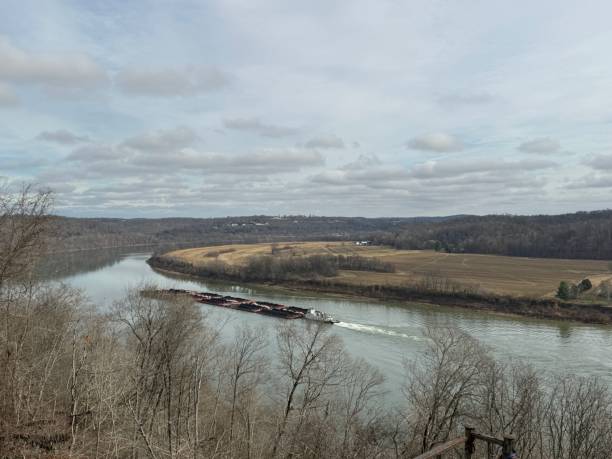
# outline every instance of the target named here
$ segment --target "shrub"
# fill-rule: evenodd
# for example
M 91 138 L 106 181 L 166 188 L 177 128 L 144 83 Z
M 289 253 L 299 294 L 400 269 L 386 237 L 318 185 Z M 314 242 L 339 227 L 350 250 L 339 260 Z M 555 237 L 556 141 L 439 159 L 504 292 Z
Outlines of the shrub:
M 568 282 L 564 281 L 561 281 L 557 290 L 557 297 L 563 300 L 567 300 L 570 299 L 571 295 L 571 288 Z

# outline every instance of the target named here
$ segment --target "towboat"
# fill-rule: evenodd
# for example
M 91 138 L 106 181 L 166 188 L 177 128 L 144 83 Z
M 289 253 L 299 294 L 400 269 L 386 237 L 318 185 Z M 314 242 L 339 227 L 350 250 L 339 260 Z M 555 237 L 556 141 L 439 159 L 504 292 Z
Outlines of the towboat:
M 266 315 L 286 319 L 304 319 L 332 324 L 339 322 L 328 314 L 317 310 L 284 305 L 265 301 L 259 301 L 230 296 L 226 296 L 210 292 L 203 292 L 181 289 L 161 289 L 157 290 L 142 292 L 148 294 L 188 296 L 200 303 L 221 307 Z

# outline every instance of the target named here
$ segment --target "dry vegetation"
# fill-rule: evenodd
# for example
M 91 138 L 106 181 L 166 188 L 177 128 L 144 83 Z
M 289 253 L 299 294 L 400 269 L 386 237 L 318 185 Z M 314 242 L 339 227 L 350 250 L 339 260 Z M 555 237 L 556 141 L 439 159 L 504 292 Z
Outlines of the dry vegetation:
M 395 402 L 391 408 L 383 402 L 383 375 L 363 360 L 351 356 L 329 326 L 296 322 L 282 324 L 272 335 L 267 329 L 237 328 L 233 341 L 221 341 L 218 328 L 205 319 L 202 309 L 193 302 L 144 297 L 134 290 L 107 312 L 89 309 L 79 293 L 62 285 L 52 286 L 35 281 L 33 270 L 45 230 L 49 196 L 25 190 L 22 194 L 0 196 L 0 232 L 3 251 L 0 264 L 0 457 L 147 458 L 409 458 L 462 433 L 466 423 L 491 436 L 513 431 L 521 459 L 605 459 L 612 448 L 612 399 L 607 388 L 593 378 L 544 375 L 521 363 L 496 361 L 488 350 L 471 337 L 451 327 L 426 330 L 427 348 L 417 360 L 406 363 L 404 392 L 392 395 Z M 477 450 L 474 459 L 497 457 L 500 452 Z
M 252 244 L 195 248 L 175 251 L 166 254 L 197 266 L 207 265 L 213 259 L 232 266 L 246 265 L 249 259 L 259 256 L 272 255 L 279 257 L 323 255 L 336 255 L 370 257 L 392 264 L 395 268 L 394 273 L 383 273 L 368 271 L 352 271 L 342 270 L 332 279 L 345 283 L 356 285 L 391 285 L 400 286 L 412 282 L 420 282 L 432 278 L 445 279 L 458 284 L 477 287 L 482 291 L 496 294 L 535 297 L 553 297 L 561 280 L 576 282 L 588 277 L 593 281 L 595 287 L 602 282 L 612 279 L 612 274 L 608 262 L 596 260 L 567 260 L 528 258 L 470 254 L 453 254 L 425 251 L 396 250 L 391 248 L 376 246 L 357 246 L 349 242 L 303 242 L 284 244 Z

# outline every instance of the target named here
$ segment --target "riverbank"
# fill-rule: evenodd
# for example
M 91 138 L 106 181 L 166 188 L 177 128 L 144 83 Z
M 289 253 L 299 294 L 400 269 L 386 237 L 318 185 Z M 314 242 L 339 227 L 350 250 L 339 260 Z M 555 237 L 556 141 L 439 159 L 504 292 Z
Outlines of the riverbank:
M 218 272 L 202 271 L 201 267 L 162 255 L 149 258 L 147 262 L 150 266 L 160 271 L 174 274 L 187 275 L 193 278 L 232 281 L 299 291 L 304 291 L 401 302 L 413 302 L 474 310 L 488 311 L 500 314 L 522 316 L 542 319 L 563 320 L 594 324 L 612 325 L 612 308 L 603 304 L 597 304 L 566 302 L 551 298 L 532 298 L 485 294 L 466 291 L 461 291 L 450 294 L 433 291 L 425 291 L 414 286 L 382 285 L 359 285 L 344 283 L 324 278 L 299 280 L 286 280 L 279 282 L 261 281 L 249 282 L 230 272 Z

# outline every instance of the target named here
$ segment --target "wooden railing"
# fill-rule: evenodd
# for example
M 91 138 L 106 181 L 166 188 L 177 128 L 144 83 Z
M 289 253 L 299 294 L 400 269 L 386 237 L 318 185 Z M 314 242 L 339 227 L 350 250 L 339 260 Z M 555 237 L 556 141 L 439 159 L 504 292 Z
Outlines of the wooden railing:
M 472 427 L 465 427 L 465 436 L 456 438 L 436 446 L 430 450 L 413 459 L 441 459 L 443 453 L 452 450 L 458 446 L 464 445 L 465 459 L 471 459 L 475 449 L 475 440 L 483 441 L 490 445 L 494 444 L 502 447 L 502 458 L 510 458 L 514 448 L 514 437 L 511 435 L 506 435 L 501 439 L 489 435 L 477 433 Z

